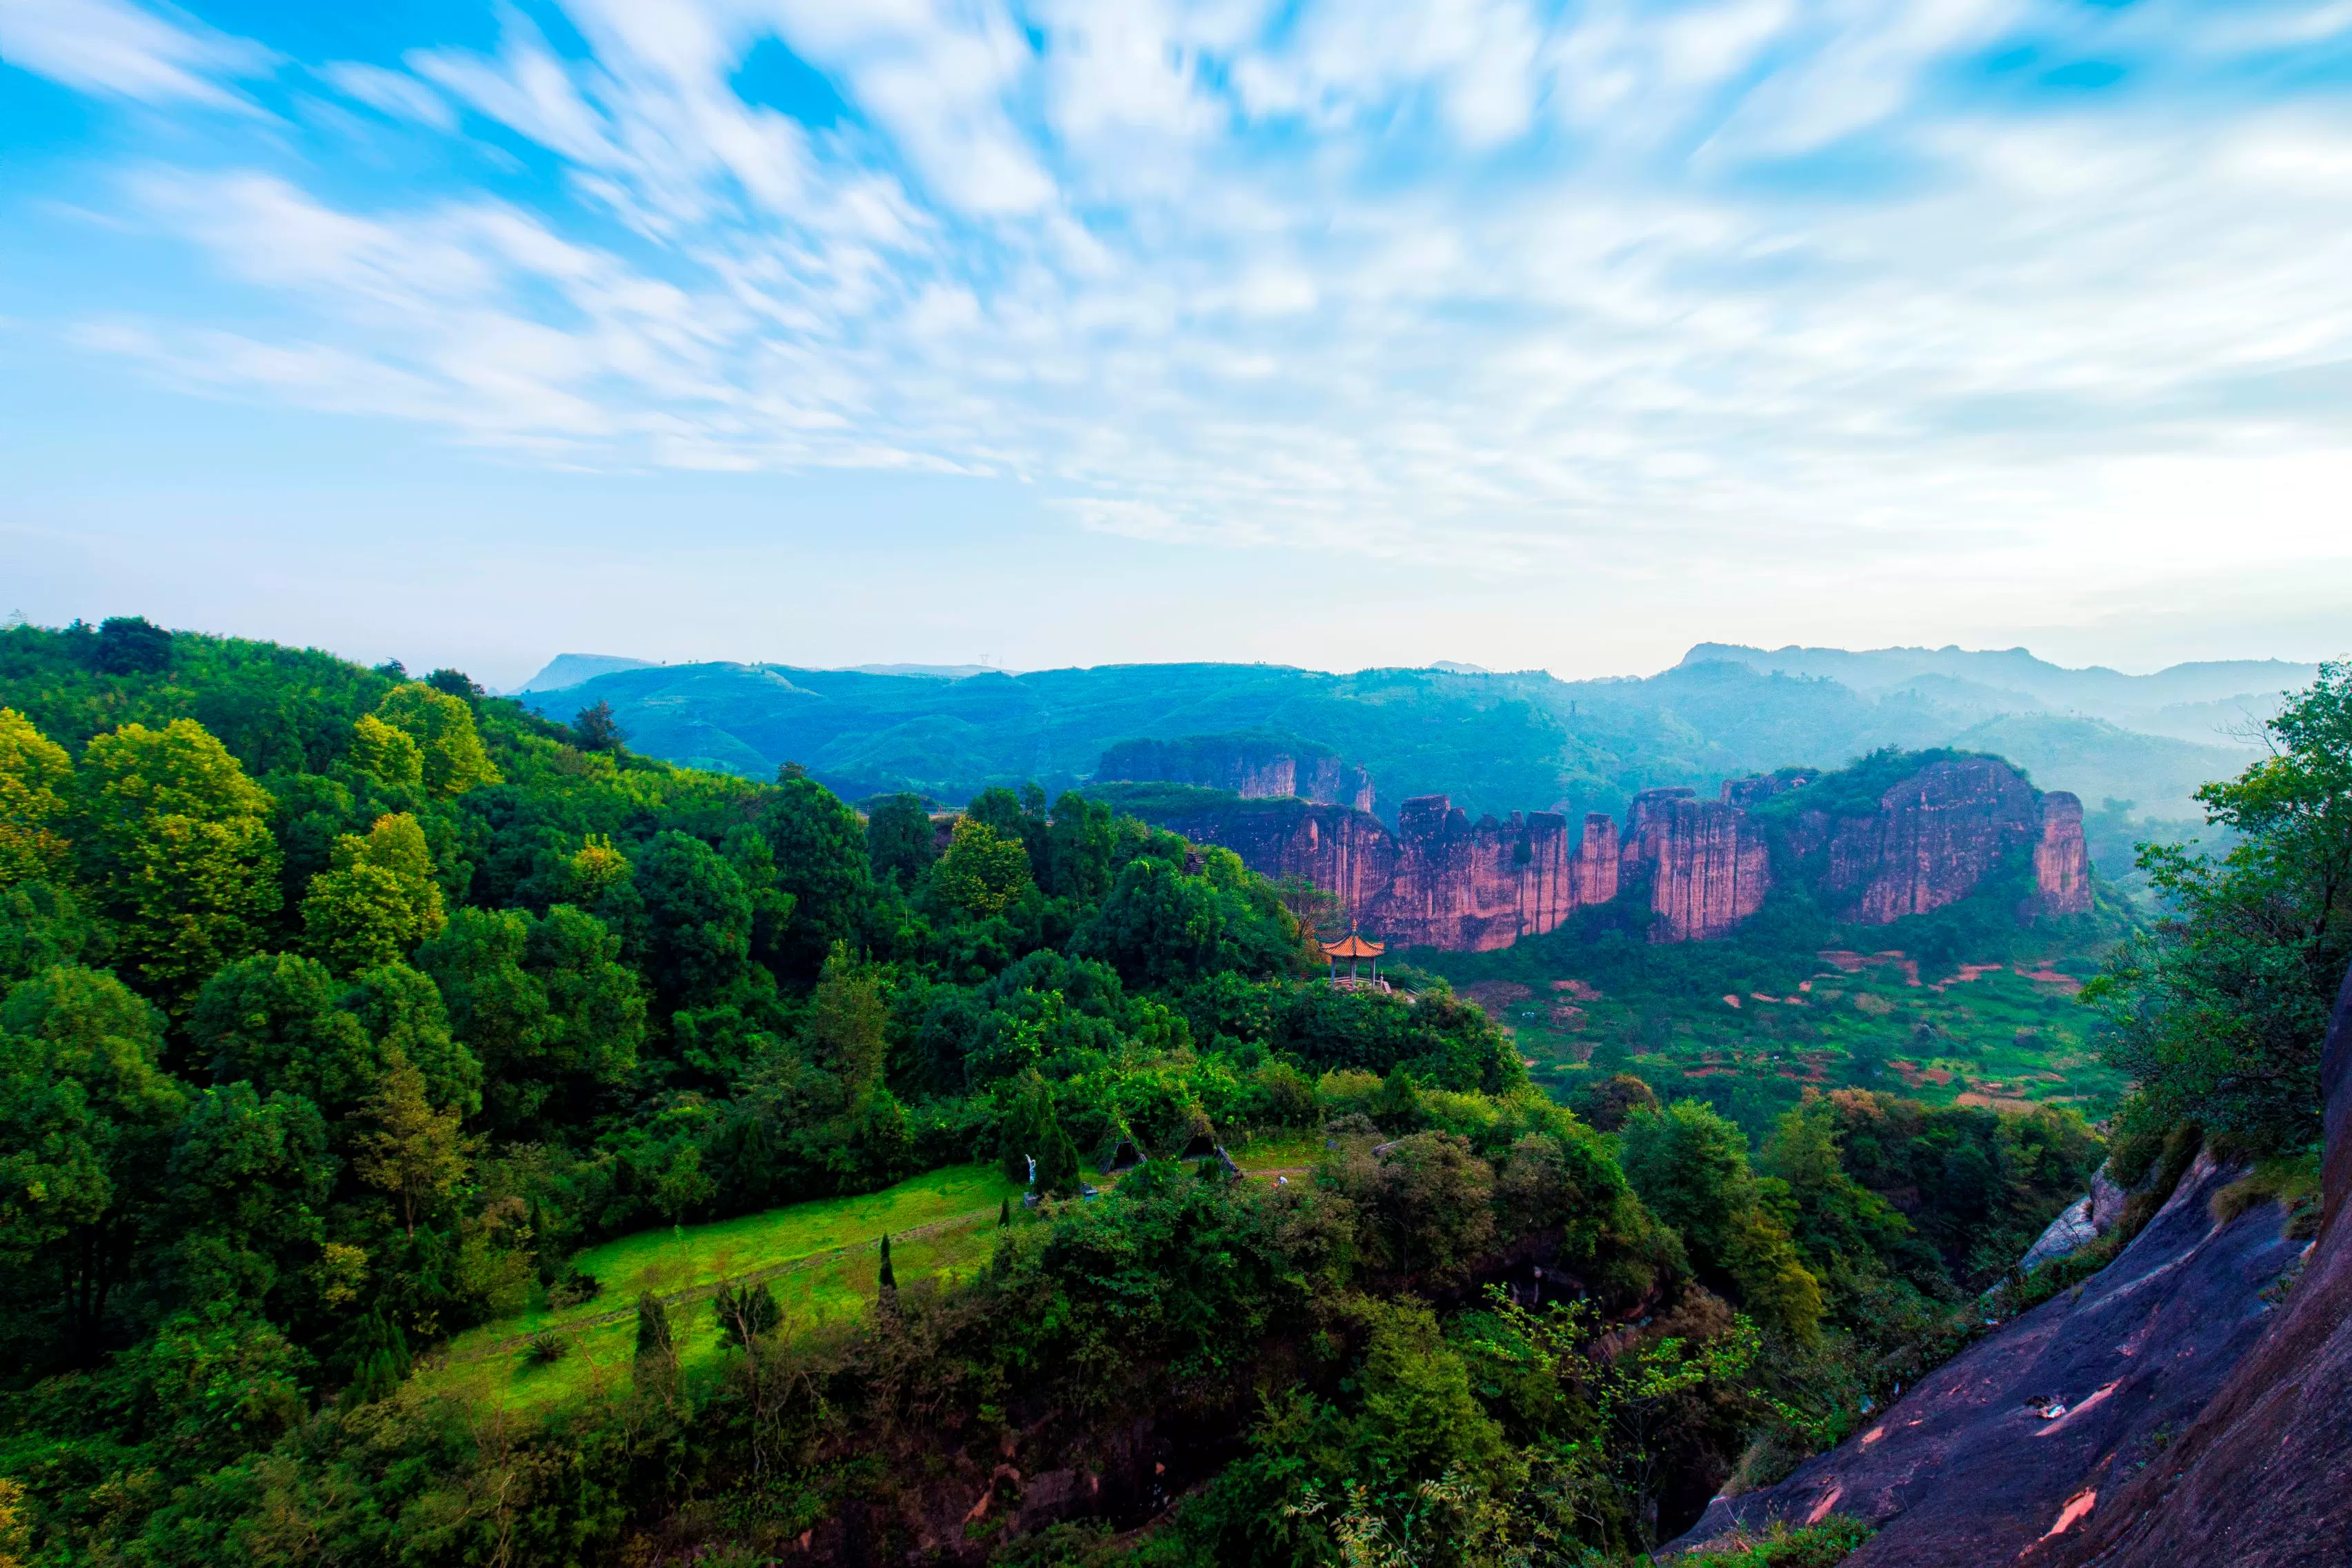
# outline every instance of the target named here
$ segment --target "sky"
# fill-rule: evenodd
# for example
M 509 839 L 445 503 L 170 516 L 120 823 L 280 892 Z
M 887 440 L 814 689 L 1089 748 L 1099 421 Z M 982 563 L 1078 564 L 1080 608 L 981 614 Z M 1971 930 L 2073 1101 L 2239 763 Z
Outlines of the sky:
M 0 0 L 0 611 L 47 624 L 121 613 L 519 683 L 552 654 L 1049 666 L 1213 658 L 1340 669 L 1448 660 L 1578 676 L 1655 671 L 1696 642 L 2001 647 L 2142 671 L 2183 659 L 2352 653 L 2352 4 L 2345 0 L 1698 0 L 1687 2 L 1118 0 L 565 0 L 562 3 Z

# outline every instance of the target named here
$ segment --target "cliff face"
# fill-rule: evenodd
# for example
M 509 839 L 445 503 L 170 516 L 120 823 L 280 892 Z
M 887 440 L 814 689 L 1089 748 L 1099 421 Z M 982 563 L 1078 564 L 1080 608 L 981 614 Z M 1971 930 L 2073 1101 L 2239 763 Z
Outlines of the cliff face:
M 1444 795 L 1409 799 L 1400 809 L 1396 870 L 1383 895 L 1361 907 L 1360 924 L 1390 941 L 1461 950 L 1490 950 L 1555 928 L 1578 908 L 1614 898 L 1618 881 L 1618 847 L 1614 822 L 1604 815 L 1593 814 L 1573 833 L 1566 818 L 1551 812 L 1513 813 L 1507 823 L 1486 816 L 1475 824 Z
M 2083 810 L 2080 800 L 2070 792 L 2052 791 L 2043 797 L 2041 832 L 2033 852 L 2037 891 L 2032 913 L 2039 915 L 2069 915 L 2087 913 L 2092 906 L 2090 870 L 2083 828 Z
M 1295 798 L 1370 812 L 1374 797 L 1368 771 L 1347 764 L 1335 752 L 1280 737 L 1247 733 L 1189 737 L 1175 740 L 1136 740 L 1120 743 L 1104 753 L 1096 776 L 1104 780 L 1177 783 L 1226 790 L 1248 800 Z
M 2046 837 L 2042 804 L 2022 776 L 2005 763 L 1988 758 L 1961 758 L 1935 762 L 1886 789 L 1870 817 L 1802 811 L 1789 836 L 1799 858 L 1823 862 L 1813 883 L 1840 919 L 1880 925 L 1910 915 L 1926 914 L 1963 898 L 2029 844 L 2039 846 Z M 2080 807 L 2074 802 L 2073 841 L 2080 854 Z
M 2017 770 L 1997 758 L 1961 757 L 1926 762 L 1873 796 L 1809 810 L 1805 794 L 1821 777 L 1802 770 L 1724 781 L 1718 800 L 1701 800 L 1688 788 L 1647 790 L 1632 800 L 1622 843 L 1612 819 L 1592 813 L 1578 827 L 1559 813 L 1537 812 L 1471 821 L 1442 795 L 1405 800 L 1393 833 L 1360 806 L 1278 802 L 1172 819 L 1166 824 L 1201 841 L 1226 845 L 1267 876 L 1301 876 L 1335 896 L 1366 934 L 1396 944 L 1481 951 L 1555 929 L 1577 910 L 1615 899 L 1623 872 L 1646 870 L 1654 941 L 1704 940 L 1723 936 L 1755 914 L 1777 882 L 1809 885 L 1840 920 L 1875 925 L 1949 905 L 2030 858 L 2036 889 L 2018 913 L 2026 917 L 2084 913 L 2091 904 L 2080 802 L 2067 793 L 2038 794 Z M 1332 758 L 1307 760 L 1235 753 L 1224 779 L 1287 797 L 1361 777 Z M 1209 754 L 1197 748 L 1171 761 L 1129 756 L 1129 767 L 1168 766 Z
M 1573 831 L 1567 819 L 1553 813 L 1514 814 L 1507 823 L 1488 816 L 1474 823 L 1444 795 L 1406 800 L 1393 835 L 1376 817 L 1346 807 L 1267 806 L 1173 819 L 1167 825 L 1199 841 L 1231 847 L 1253 869 L 1271 877 L 1300 876 L 1338 898 L 1353 924 L 1378 940 L 1454 950 L 1487 950 L 1554 929 L 1578 908 L 1612 900 L 1618 889 L 1618 844 L 1614 822 L 1605 815 L 1591 815 Z
M 1727 932 L 1759 908 L 1771 884 L 1769 845 L 1746 811 L 1723 800 L 1701 801 L 1687 788 L 1647 791 L 1635 797 L 1629 809 L 1627 835 L 1633 857 L 1651 867 L 1651 905 L 1661 920 L 1653 928 L 1654 939 L 1666 941 L 1704 940 Z M 1725 784 L 1727 800 L 1734 792 L 1733 785 L 1758 782 L 1741 779 Z

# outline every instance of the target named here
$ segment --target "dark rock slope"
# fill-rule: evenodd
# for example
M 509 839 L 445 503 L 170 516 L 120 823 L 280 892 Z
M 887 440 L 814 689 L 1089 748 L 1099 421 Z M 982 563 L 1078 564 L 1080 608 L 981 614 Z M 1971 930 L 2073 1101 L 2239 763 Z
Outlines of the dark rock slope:
M 2200 1156 L 2159 1213 L 2111 1265 L 2080 1287 L 2028 1312 L 1931 1375 L 1839 1448 L 1811 1460 L 1777 1486 L 1711 1504 L 1698 1525 L 1668 1550 L 1679 1552 L 1738 1526 L 1755 1529 L 1779 1518 L 1803 1523 L 1835 1511 L 1877 1522 L 1880 1533 L 1847 1560 L 1852 1568 L 1975 1568 L 2034 1557 L 2096 1511 L 2098 1496 L 2114 1490 L 2198 1416 L 2263 1333 L 2274 1312 L 2263 1294 L 2302 1253 L 2305 1244 L 2283 1239 L 2280 1209 L 2265 1202 L 2221 1225 L 2210 1217 L 2211 1197 L 2238 1173 Z M 2065 1414 L 2044 1415 L 2054 1399 Z
M 2058 1568 L 2339 1568 L 2352 1562 L 2352 1223 L 2346 1217 L 2352 1201 L 2352 974 L 2337 1002 L 2323 1063 L 2326 1112 L 2326 1183 L 2322 1231 L 2285 1304 L 2194 1422 L 2137 1475 L 2104 1490 L 2081 1527 L 2029 1559 Z

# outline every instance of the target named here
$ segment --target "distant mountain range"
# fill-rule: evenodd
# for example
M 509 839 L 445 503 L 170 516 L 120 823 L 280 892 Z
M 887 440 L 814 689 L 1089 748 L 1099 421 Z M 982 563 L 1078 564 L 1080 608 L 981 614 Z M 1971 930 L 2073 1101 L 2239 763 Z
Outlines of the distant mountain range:
M 607 700 L 635 748 L 679 762 L 762 777 L 792 759 L 850 799 L 907 789 L 953 804 L 989 786 L 1034 780 L 1054 790 L 1092 778 L 1105 750 L 1120 742 L 1249 732 L 1295 737 L 1370 770 L 1377 812 L 1393 824 L 1397 805 L 1412 796 L 1444 792 L 1474 816 L 1523 810 L 1619 812 L 1642 789 L 1686 784 L 1711 795 L 1721 779 L 1798 764 L 1835 768 L 1880 747 L 1948 747 L 1999 754 L 2028 770 L 2038 786 L 2078 793 L 2097 823 L 2104 800 L 2131 800 L 2140 817 L 2194 818 L 2194 788 L 2239 771 L 2255 752 L 2252 734 L 2284 691 L 2309 682 L 2314 667 L 2266 660 L 2183 664 L 2146 676 L 2057 667 L 2023 651 L 1779 649 L 1704 644 L 1656 676 L 1563 682 L 1541 672 L 1474 673 L 1464 667 L 1321 673 L 1280 666 L 1202 664 L 1108 666 L 1013 674 L 961 667 L 877 666 L 848 671 L 718 663 L 659 666 L 604 655 L 564 654 L 524 686 L 524 700 L 557 719 Z

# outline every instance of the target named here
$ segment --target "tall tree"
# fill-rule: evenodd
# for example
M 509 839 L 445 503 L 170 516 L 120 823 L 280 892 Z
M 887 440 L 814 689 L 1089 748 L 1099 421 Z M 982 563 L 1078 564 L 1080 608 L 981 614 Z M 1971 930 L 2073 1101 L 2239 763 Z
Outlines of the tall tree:
M 405 1231 L 413 1238 L 420 1212 L 429 1218 L 467 1176 L 468 1144 L 461 1130 L 462 1116 L 455 1105 L 437 1110 L 428 1099 L 425 1076 L 402 1054 L 393 1053 L 380 1084 L 362 1112 L 373 1126 L 354 1138 L 353 1171 L 363 1181 L 391 1195 L 396 1200 Z
M 330 869 L 315 877 L 300 909 L 311 953 L 345 973 L 395 961 L 440 930 L 445 922 L 442 894 L 423 830 L 415 816 L 404 812 L 379 817 L 366 836 L 342 835 L 337 840 Z
M 739 873 L 722 855 L 700 840 L 683 832 L 667 830 L 656 836 L 635 864 L 635 883 L 646 904 L 651 975 L 664 999 L 673 1005 L 696 1005 L 713 999 L 748 975 L 754 914 L 751 898 Z
M 880 1085 L 887 1051 L 886 1031 L 890 1013 L 878 967 L 852 956 L 844 945 L 837 945 L 827 960 L 812 999 L 806 1028 L 817 1061 L 841 1078 L 847 1104 L 853 1108 L 862 1105 Z
M 2298 1150 L 2320 1139 L 2319 1055 L 2335 995 L 2352 956 L 2352 663 L 2324 664 L 2313 686 L 2291 698 L 2267 727 L 2273 753 L 2231 781 L 2209 784 L 2198 792 L 2210 821 L 2238 834 L 2238 844 L 2222 859 L 2176 847 L 2142 845 L 2139 862 L 2170 914 L 2154 931 L 2125 946 L 2084 995 L 2105 1016 L 2107 1061 L 2129 1073 L 2138 1085 L 2122 1120 L 2155 1131 L 2185 1119 L 2263 1153 Z
M 417 741 L 406 732 L 373 715 L 362 715 L 354 723 L 350 755 L 353 765 L 383 785 L 415 787 L 424 783 L 425 755 Z
M 5 1296 L 18 1308 L 0 1322 L 0 1336 L 15 1340 L 16 1364 L 38 1366 L 60 1358 L 87 1362 L 98 1353 L 114 1291 L 132 1270 L 134 1246 L 161 1196 L 172 1131 L 186 1110 L 187 1092 L 162 1068 L 163 1018 L 110 974 L 59 966 L 14 987 L 0 1008 L 0 1271 L 10 1279 Z
M 176 719 L 159 731 L 134 723 L 90 740 L 78 780 L 78 852 L 121 932 L 126 950 L 151 989 L 176 1011 L 217 968 L 257 946 L 267 920 L 279 906 L 278 851 L 268 823 L 273 802 L 219 741 L 193 720 Z
M 872 873 L 867 858 L 864 826 L 855 811 L 823 786 L 804 776 L 783 778 L 766 815 L 765 827 L 773 849 L 780 890 L 794 898 L 792 918 L 779 959 L 787 978 L 814 977 L 836 941 L 858 942 L 872 892 Z
M 479 737 L 472 707 L 467 701 L 423 683 L 409 683 L 393 688 L 377 706 L 377 717 L 409 735 L 422 753 L 425 784 L 436 798 L 451 799 L 481 785 L 499 782 L 503 776 L 488 757 Z
M 1029 856 L 1017 836 L 1008 838 L 996 828 L 968 815 L 957 821 L 949 846 L 933 872 L 932 893 L 952 910 L 983 917 L 999 914 L 1017 901 L 1033 883 Z
M 866 831 L 868 861 L 875 881 L 893 886 L 902 893 L 910 891 L 917 880 L 937 859 L 931 817 L 922 796 L 902 793 L 870 801 Z
M 65 831 L 73 769 L 66 750 L 47 739 L 25 716 L 11 708 L 0 707 L 0 888 L 32 879 L 54 880 L 67 869 L 71 846 Z

